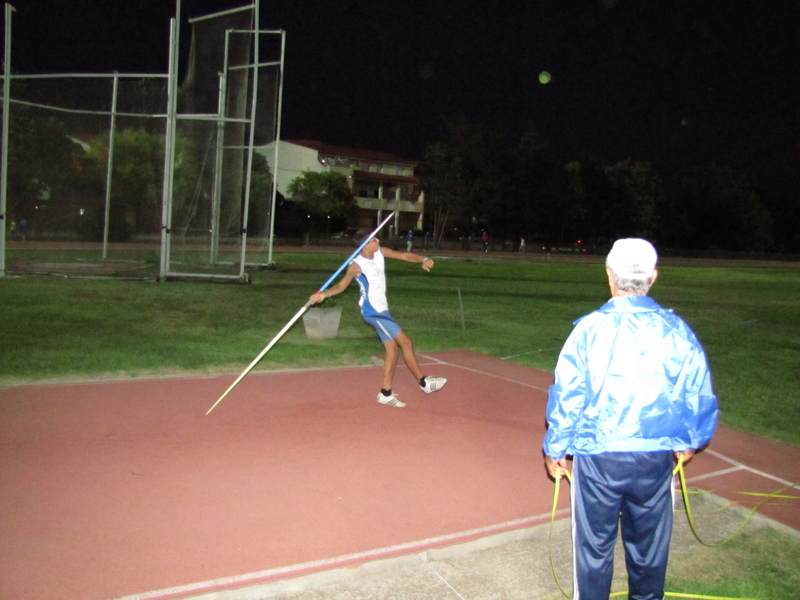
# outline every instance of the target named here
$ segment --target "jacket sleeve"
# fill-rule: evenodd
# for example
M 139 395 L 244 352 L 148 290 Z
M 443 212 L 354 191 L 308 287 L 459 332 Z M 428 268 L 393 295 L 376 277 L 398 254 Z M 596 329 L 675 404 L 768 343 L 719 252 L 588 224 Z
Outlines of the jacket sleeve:
M 719 410 L 717 400 L 713 390 L 712 379 L 705 353 L 699 341 L 687 325 L 687 336 L 692 343 L 694 348 L 691 356 L 687 362 L 686 385 L 684 393 L 684 408 L 683 421 L 686 428 L 692 449 L 701 448 L 711 440 L 717 424 Z
M 556 368 L 554 384 L 550 387 L 546 412 L 548 427 L 543 446 L 545 454 L 555 459 L 559 459 L 569 453 L 572 447 L 577 426 L 585 406 L 587 390 L 586 373 L 586 346 L 584 337 L 580 331 L 581 327 L 576 327 L 567 340 L 559 356 Z

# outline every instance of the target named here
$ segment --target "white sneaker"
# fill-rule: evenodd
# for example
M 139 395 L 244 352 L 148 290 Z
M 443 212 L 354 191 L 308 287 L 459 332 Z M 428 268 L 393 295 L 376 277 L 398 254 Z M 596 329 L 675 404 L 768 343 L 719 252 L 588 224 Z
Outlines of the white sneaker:
M 406 406 L 406 404 L 399 400 L 393 392 L 390 396 L 384 396 L 383 393 L 379 392 L 377 399 L 379 403 L 396 407 L 401 408 Z
M 449 381 L 445 378 L 425 377 L 425 385 L 420 388 L 427 394 L 437 391 L 443 388 L 447 381 Z

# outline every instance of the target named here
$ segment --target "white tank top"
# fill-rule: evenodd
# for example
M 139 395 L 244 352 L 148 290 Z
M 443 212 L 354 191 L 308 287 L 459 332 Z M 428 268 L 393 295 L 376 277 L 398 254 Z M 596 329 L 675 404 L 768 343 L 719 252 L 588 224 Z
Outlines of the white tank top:
M 361 268 L 361 274 L 355 278 L 360 288 L 359 306 L 364 314 L 370 314 L 389 311 L 386 296 L 385 262 L 383 254 L 378 249 L 371 260 L 361 255 L 357 256 L 353 261 Z

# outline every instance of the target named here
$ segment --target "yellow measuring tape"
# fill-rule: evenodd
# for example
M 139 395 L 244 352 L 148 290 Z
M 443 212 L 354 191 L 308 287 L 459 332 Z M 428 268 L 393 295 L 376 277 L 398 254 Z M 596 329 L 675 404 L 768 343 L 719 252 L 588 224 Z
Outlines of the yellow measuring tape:
M 761 506 L 765 505 L 769 499 L 775 498 L 794 499 L 799 499 L 799 496 L 787 495 L 781 493 L 800 485 L 799 483 L 791 484 L 772 493 L 742 492 L 735 492 L 739 494 L 753 496 L 764 497 L 765 500 L 754 505 L 745 518 L 740 526 L 727 538 L 719 542 L 709 543 L 703 540 L 700 536 L 697 530 L 692 509 L 689 500 L 689 491 L 685 479 L 683 455 L 679 453 L 677 463 L 672 475 L 678 474 L 680 480 L 682 497 L 690 527 L 696 539 L 702 544 L 708 547 L 717 547 L 727 543 L 739 534 L 745 526 Z
M 712 547 L 720 546 L 728 542 L 738 534 L 761 506 L 765 504 L 767 500 L 756 504 L 748 514 L 744 521 L 731 536 L 721 542 L 709 543 L 702 540 L 698 534 L 688 496 L 689 492 L 685 479 L 683 454 L 679 452 L 677 464 L 672 474 L 680 477 L 681 491 L 689 523 L 692 531 L 698 541 L 705 546 Z M 553 525 L 555 521 L 557 504 L 560 493 L 561 475 L 555 478 L 554 496 L 551 514 L 549 537 L 550 562 L 552 574 L 559 589 L 565 598 L 570 598 L 561 585 L 557 575 L 552 552 L 552 545 Z M 757 598 L 735 598 L 704 595 L 669 592 L 665 591 L 665 596 L 700 599 L 705 600 L 761 600 Z M 772 493 L 738 492 L 740 494 L 765 497 L 766 499 L 781 498 L 798 499 L 798 496 L 781 494 L 787 490 L 797 487 L 800 483 L 795 483 Z M 559 467 L 558 473 L 563 473 L 571 484 L 571 475 L 569 471 Z M 626 596 L 627 592 L 614 592 L 609 597 Z

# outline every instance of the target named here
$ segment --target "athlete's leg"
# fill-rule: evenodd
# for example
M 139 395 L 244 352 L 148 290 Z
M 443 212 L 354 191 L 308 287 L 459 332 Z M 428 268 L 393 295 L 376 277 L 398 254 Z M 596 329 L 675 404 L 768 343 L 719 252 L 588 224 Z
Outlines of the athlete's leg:
M 424 375 L 420 368 L 415 355 L 411 338 L 402 330 L 395 338 L 394 340 L 401 348 L 405 362 L 409 369 L 417 380 L 423 379 Z
M 391 390 L 398 356 L 398 344 L 395 338 L 394 339 L 383 342 L 386 354 L 383 367 L 383 374 L 382 389 Z
M 398 348 L 402 351 L 405 362 L 412 373 L 417 380 L 421 380 L 424 376 L 419 366 L 414 352 L 412 340 L 401 328 L 388 312 L 363 315 L 364 320 L 374 327 L 386 350 L 386 359 L 384 363 L 383 382 L 382 389 L 391 389 L 398 356 Z

